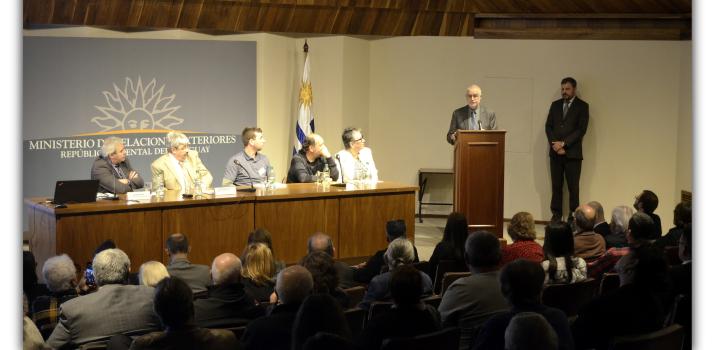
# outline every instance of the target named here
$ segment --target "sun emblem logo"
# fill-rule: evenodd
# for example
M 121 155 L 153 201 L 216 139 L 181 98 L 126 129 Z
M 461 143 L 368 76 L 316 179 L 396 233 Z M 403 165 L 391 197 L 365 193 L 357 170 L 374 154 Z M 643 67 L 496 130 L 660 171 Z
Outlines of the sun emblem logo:
M 93 106 L 105 116 L 92 117 L 91 121 L 98 125 L 103 131 L 122 130 L 172 129 L 172 127 L 183 123 L 184 119 L 173 115 L 182 106 L 170 106 L 175 98 L 175 94 L 163 98 L 165 84 L 156 89 L 157 84 L 155 79 L 144 85 L 140 76 L 135 84 L 130 78 L 126 77 L 124 89 L 120 89 L 117 85 L 113 83 L 114 91 L 102 91 L 108 106 Z

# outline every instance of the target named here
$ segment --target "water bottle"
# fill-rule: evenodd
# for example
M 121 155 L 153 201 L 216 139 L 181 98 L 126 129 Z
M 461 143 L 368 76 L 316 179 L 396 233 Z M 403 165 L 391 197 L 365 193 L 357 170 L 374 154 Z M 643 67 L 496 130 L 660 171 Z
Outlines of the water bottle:
M 274 170 L 272 166 L 268 165 L 267 167 L 266 174 L 266 189 L 270 189 L 270 190 L 274 189 L 275 179 L 275 175 Z
M 163 198 L 165 194 L 164 180 L 162 179 L 161 179 L 156 189 L 155 188 L 156 196 L 156 197 L 161 198 Z
M 193 196 L 196 197 L 202 197 L 203 190 L 202 189 L 202 182 L 200 179 L 196 179 L 194 182 Z
M 330 174 L 329 167 L 327 163 L 325 163 L 323 169 L 323 185 L 325 186 L 329 185 L 329 184 L 331 180 Z

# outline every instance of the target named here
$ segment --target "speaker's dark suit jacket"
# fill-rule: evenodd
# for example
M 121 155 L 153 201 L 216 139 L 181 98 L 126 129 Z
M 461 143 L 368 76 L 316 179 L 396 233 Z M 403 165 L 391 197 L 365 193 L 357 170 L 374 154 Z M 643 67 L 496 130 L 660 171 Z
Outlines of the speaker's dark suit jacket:
M 469 106 L 466 105 L 455 110 L 452 115 L 449 129 L 446 137 L 449 144 L 454 144 L 450 136 L 457 130 L 470 130 L 471 126 L 471 115 Z M 489 109 L 482 105 L 477 108 L 478 122 L 480 127 L 484 130 L 493 130 L 497 129 L 495 113 Z
M 561 141 L 565 142 L 566 157 L 569 159 L 583 159 L 582 146 L 582 140 L 587 130 L 589 118 L 589 105 L 577 96 L 571 104 L 564 119 L 563 116 L 563 99 L 558 99 L 551 104 L 545 127 L 548 141 L 550 157 L 559 157 L 555 151 L 551 147 L 552 142 L 557 141 Z
M 91 169 L 91 179 L 95 179 L 99 180 L 99 192 L 122 193 L 130 192 L 134 189 L 144 187 L 144 181 L 139 173 L 136 177 L 128 181 L 128 184 L 123 184 L 118 180 L 121 179 L 120 175 L 116 172 L 108 159 L 100 156 L 95 159 Z M 126 178 L 133 169 L 130 164 L 128 158 L 125 161 L 119 164 Z

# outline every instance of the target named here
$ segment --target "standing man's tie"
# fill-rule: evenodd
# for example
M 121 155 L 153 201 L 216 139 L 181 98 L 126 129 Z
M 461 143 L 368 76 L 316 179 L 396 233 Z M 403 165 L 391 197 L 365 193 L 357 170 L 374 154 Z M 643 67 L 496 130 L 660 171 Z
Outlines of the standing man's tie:
M 565 119 L 567 112 L 569 108 L 569 100 L 564 100 L 563 107 L 563 120 Z
M 475 110 L 471 110 L 471 130 L 480 130 L 477 114 Z

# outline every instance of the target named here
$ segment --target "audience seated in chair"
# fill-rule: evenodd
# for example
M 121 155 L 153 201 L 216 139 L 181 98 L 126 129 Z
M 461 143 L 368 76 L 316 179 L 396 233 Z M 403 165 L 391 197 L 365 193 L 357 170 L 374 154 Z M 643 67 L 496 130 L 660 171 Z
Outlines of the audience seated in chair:
M 262 243 L 266 245 L 274 255 L 272 240 L 270 233 L 267 229 L 263 228 L 258 228 L 258 229 L 251 231 L 248 236 L 247 244 L 249 245 L 253 243 Z M 287 266 L 284 261 L 275 260 L 275 269 L 276 273 L 278 273 Z
M 569 350 L 574 348 L 573 340 L 565 313 L 560 310 L 542 305 L 541 298 L 545 275 L 539 264 L 521 259 L 510 263 L 501 270 L 500 281 L 502 293 L 511 305 L 511 310 L 502 312 L 494 316 L 487 321 L 476 338 L 473 349 L 500 350 L 506 349 L 505 339 L 504 335 L 513 317 L 524 312 L 534 312 L 543 316 L 553 328 L 558 337 L 559 349 Z
M 684 227 L 692 223 L 692 203 L 688 201 L 689 202 L 681 202 L 676 205 L 674 212 L 673 223 L 676 227 L 671 228 L 668 233 L 653 242 L 653 246 L 659 249 L 663 249 L 666 247 L 675 246 L 679 245 L 679 239 L 683 232 Z
M 88 294 L 96 291 L 98 287 L 95 280 L 91 277 L 89 280 L 86 278 L 88 269 L 92 273 L 92 261 L 86 263 L 86 273 L 82 274 L 77 288 L 80 295 Z M 115 242 L 111 239 L 107 239 L 99 244 L 93 254 L 93 259 L 98 254 L 104 250 L 117 248 Z M 125 284 L 137 285 L 137 283 L 133 283 L 131 276 L 132 274 L 130 271 L 128 274 L 128 280 Z
M 465 250 L 465 242 L 468 236 L 468 226 L 466 218 L 462 213 L 456 212 L 452 212 L 448 217 L 444 230 L 442 239 L 435 247 L 429 261 L 427 273 L 433 281 L 441 281 L 444 276 L 435 276 L 440 261 L 450 261 L 455 262 L 457 268 L 449 271 L 466 271 L 464 258 Z
M 537 313 L 531 312 L 523 312 L 516 315 L 512 318 L 505 331 L 505 346 L 506 350 L 557 350 L 559 346 L 556 332 L 543 316 Z
M 339 288 L 339 281 L 338 274 L 331 256 L 321 251 L 315 251 L 302 258 L 299 264 L 309 270 L 313 277 L 313 294 L 325 294 L 329 295 L 335 299 L 344 310 L 350 307 L 350 301 L 349 297 L 343 290 Z
M 262 243 L 252 243 L 247 246 L 243 252 L 241 260 L 242 264 L 241 282 L 247 295 L 258 303 L 269 301 L 270 297 L 274 290 L 275 284 L 276 267 L 274 258 L 272 252 L 269 247 Z
M 232 253 L 222 253 L 213 260 L 211 271 L 213 285 L 208 288 L 208 297 L 204 299 L 198 299 L 194 301 L 195 311 L 195 320 L 200 327 L 214 327 L 244 324 L 251 320 L 264 315 L 264 309 L 255 304 L 254 300 L 247 295 L 240 280 L 242 265 L 240 259 Z
M 136 338 L 129 349 L 136 350 L 151 350 L 231 349 L 235 348 L 237 341 L 233 333 L 227 330 L 199 328 L 195 325 L 194 318 L 193 293 L 191 289 L 182 279 L 175 277 L 167 277 L 159 282 L 156 287 L 153 307 L 163 326 L 165 331 L 150 333 Z
M 278 275 L 276 285 L 276 291 L 279 304 L 273 309 L 269 315 L 255 320 L 248 325 L 242 340 L 246 350 L 285 349 L 290 350 L 292 346 L 292 329 L 296 315 L 304 300 L 313 292 L 313 280 L 312 275 L 306 268 L 296 265 L 283 269 Z
M 58 321 L 58 309 L 61 304 L 78 296 L 76 288 L 77 284 L 76 268 L 72 260 L 65 254 L 52 257 L 45 261 L 42 271 L 43 276 L 51 295 L 38 296 L 32 304 L 32 318 L 38 328 L 44 339 L 48 338 L 54 329 Z
M 358 349 L 350 340 L 332 333 L 324 332 L 319 332 L 308 338 L 301 349 L 304 350 L 353 350 Z
M 546 260 L 541 264 L 545 272 L 545 285 L 552 284 L 558 284 L 573 283 L 585 280 L 587 277 L 587 269 L 586 262 L 582 258 L 574 256 L 574 239 L 572 231 L 569 224 L 562 222 L 557 223 L 550 223 L 545 228 L 545 232 L 544 249 Z
M 321 232 L 317 232 L 308 239 L 308 248 L 307 253 L 309 254 L 316 251 L 320 251 L 324 252 L 334 259 L 337 254 L 331 237 Z M 339 280 L 339 287 L 343 289 L 351 288 L 357 286 L 358 284 L 354 279 L 354 270 L 344 262 L 334 260 L 334 264 Z
M 327 294 L 316 294 L 307 297 L 298 311 L 292 329 L 292 339 L 293 345 L 292 349 L 301 349 L 308 339 L 319 332 L 324 332 L 334 334 L 348 340 L 352 338 L 351 332 L 342 309 L 335 299 Z
M 393 266 L 389 287 L 394 304 L 393 308 L 369 321 L 360 338 L 362 349 L 380 349 L 383 339 L 394 337 L 409 337 L 434 332 L 440 329 L 440 317 L 438 311 L 420 301 L 424 288 L 424 274 L 413 267 L 408 265 Z
M 657 195 L 653 191 L 647 190 L 643 190 L 640 194 L 635 197 L 634 208 L 639 212 L 645 213 L 651 217 L 654 223 L 654 228 L 653 233 L 649 239 L 654 240 L 660 238 L 662 234 L 662 228 L 661 221 L 660 217 L 653 212 L 657 209 L 659 202 Z
M 610 226 L 606 220 L 605 221 L 604 210 L 602 204 L 596 201 L 591 201 L 586 204 L 594 209 L 596 214 L 594 224 L 593 231 L 599 234 L 604 237 L 608 236 L 611 233 Z M 607 241 L 606 244 L 607 247 Z
M 208 287 L 212 282 L 210 278 L 210 267 L 206 265 L 192 264 L 188 258 L 191 248 L 188 237 L 181 233 L 174 233 L 167 238 L 165 251 L 169 258 L 169 263 L 167 267 L 169 275 L 180 278 L 190 286 L 194 293 L 199 293 L 206 292 Z
M 144 263 L 140 266 L 138 276 L 139 280 L 139 284 L 142 285 L 154 288 L 160 281 L 169 276 L 167 269 L 163 264 L 157 261 L 149 261 Z
M 377 251 L 368 261 L 355 266 L 354 277 L 355 281 L 360 283 L 367 284 L 376 276 L 380 274 L 382 269 L 386 264 L 384 258 L 386 249 Z M 391 220 L 386 223 L 386 240 L 389 243 L 398 238 L 406 238 L 406 225 L 403 219 L 398 220 Z M 415 257 L 413 262 L 415 263 L 419 262 L 417 250 L 413 245 L 413 249 Z
M 683 326 L 685 334 L 684 349 L 691 349 L 692 341 L 692 265 L 691 261 L 692 253 L 692 224 L 689 223 L 684 226 L 682 234 L 679 240 L 679 244 L 678 255 L 683 264 L 671 267 L 669 272 L 672 285 L 672 295 L 676 297 L 681 295 L 685 298 L 677 305 L 675 312 L 675 322 Z
M 610 235 L 605 236 L 606 244 L 606 248 L 623 248 L 628 246 L 627 238 L 626 237 L 630 219 L 634 213 L 634 210 L 628 206 L 618 206 L 613 209 L 610 225 Z
M 485 321 L 494 315 L 509 308 L 508 304 L 502 294 L 498 278 L 498 265 L 501 259 L 501 251 L 500 244 L 495 234 L 485 231 L 479 231 L 469 235 L 465 244 L 465 260 L 471 272 L 470 276 L 456 280 L 444 293 L 438 310 L 441 315 L 443 327 L 457 326 L 461 329 L 460 350 L 468 349 L 476 330 L 483 325 Z
M 384 259 L 389 267 L 389 271 L 376 276 L 371 280 L 366 293 L 359 307 L 367 310 L 372 302 L 379 301 L 391 301 L 390 281 L 394 270 L 401 265 L 411 265 L 415 259 L 414 247 L 410 241 L 405 238 L 397 238 L 390 243 L 384 255 Z M 433 283 L 429 276 L 423 272 L 419 272 L 421 279 L 421 296 L 425 297 L 433 294 Z
M 620 288 L 606 295 L 598 297 L 580 310 L 577 320 L 573 323 L 573 334 L 578 349 L 594 348 L 599 350 L 607 348 L 609 340 L 613 337 L 646 333 L 661 329 L 666 315 L 668 286 L 667 281 L 667 266 L 660 252 L 647 246 L 643 246 L 632 250 L 630 254 L 634 269 L 632 278 L 621 278 L 622 283 Z M 632 217 L 642 216 L 649 220 L 652 227 L 652 219 L 644 213 L 637 213 Z
M 133 333 L 138 334 L 159 329 L 159 321 L 153 310 L 153 289 L 145 286 L 126 285 L 130 267 L 130 261 L 126 253 L 119 249 L 107 249 L 99 253 L 94 257 L 92 265 L 94 278 L 98 288 L 97 292 L 75 298 L 64 303 L 60 307 L 58 323 L 46 344 L 56 348 L 70 344 L 79 345 L 90 342 L 104 340 L 115 334 L 122 333 Z
M 544 258 L 542 246 L 535 242 L 536 235 L 534 219 L 530 213 L 524 212 L 519 212 L 513 216 L 507 229 L 509 235 L 514 242 L 503 248 L 502 253 L 502 259 L 500 265 L 501 266 L 517 259 L 524 259 L 538 263 L 542 262 Z
M 574 215 L 573 225 L 575 225 L 574 235 L 574 245 L 575 251 L 574 255 L 584 259 L 588 263 L 600 257 L 606 251 L 605 239 L 600 235 L 593 231 L 596 213 L 594 209 L 588 205 L 581 205 L 575 210 Z
M 646 214 L 641 212 L 637 212 L 632 216 L 628 222 L 628 228 L 626 232 L 626 236 L 629 246 L 622 248 L 610 248 L 598 259 L 588 264 L 588 273 L 589 277 L 598 278 L 607 272 L 618 272 L 621 276 L 621 284 L 627 284 L 622 281 L 623 275 L 621 269 L 629 263 L 625 258 L 632 250 L 641 247 L 650 246 L 652 237 L 654 233 L 654 223 L 651 217 Z M 632 265 L 628 267 L 632 270 Z

